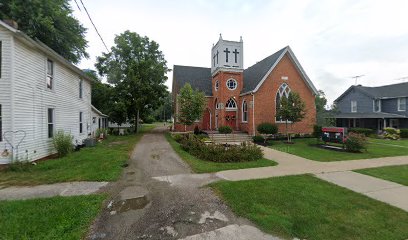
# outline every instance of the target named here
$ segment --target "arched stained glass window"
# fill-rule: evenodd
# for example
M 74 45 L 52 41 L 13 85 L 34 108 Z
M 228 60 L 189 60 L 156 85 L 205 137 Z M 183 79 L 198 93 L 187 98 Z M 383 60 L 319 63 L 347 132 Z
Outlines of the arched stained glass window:
M 236 101 L 232 98 L 231 98 L 227 101 L 226 105 L 226 109 L 237 109 Z
M 277 113 L 280 106 L 281 98 L 283 97 L 288 98 L 291 90 L 290 89 L 288 85 L 289 84 L 283 83 L 279 88 L 277 93 L 276 96 L 276 113 Z M 282 118 L 281 118 L 277 116 L 276 119 L 276 121 L 283 121 Z

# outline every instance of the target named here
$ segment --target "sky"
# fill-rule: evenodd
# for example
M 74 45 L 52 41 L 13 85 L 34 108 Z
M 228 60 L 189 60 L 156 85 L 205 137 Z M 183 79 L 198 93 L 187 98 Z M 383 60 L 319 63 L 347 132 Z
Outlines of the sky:
M 377 86 L 404 82 L 408 82 L 408 1 L 404 0 L 379 1 L 375 0 L 301 0 L 297 1 L 283 0 L 184 0 L 114 0 L 82 0 L 109 49 L 113 46 L 115 36 L 127 30 L 135 32 L 158 42 L 171 70 L 176 65 L 211 67 L 211 48 L 218 40 L 220 33 L 224 40 L 239 41 L 241 35 L 244 43 L 244 68 L 248 67 L 288 45 L 290 46 L 316 88 L 324 91 L 330 104 L 348 88 L 356 82 L 353 76 L 364 75 L 358 79 L 358 83 L 367 86 Z M 81 68 L 95 68 L 96 57 L 107 51 L 95 31 L 81 5 L 80 11 L 75 3 L 71 1 L 75 17 L 88 29 L 87 34 L 89 59 L 84 59 L 77 65 Z M 171 91 L 172 74 L 170 71 L 166 84 Z

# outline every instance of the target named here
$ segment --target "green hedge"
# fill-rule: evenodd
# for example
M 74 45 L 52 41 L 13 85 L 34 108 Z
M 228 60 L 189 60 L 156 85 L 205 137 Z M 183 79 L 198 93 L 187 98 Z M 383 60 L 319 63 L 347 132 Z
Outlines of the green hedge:
M 366 128 L 351 128 L 347 131 L 360 134 L 365 134 L 363 135 L 368 136 L 375 133 L 376 132 L 372 129 Z
M 400 137 L 403 138 L 408 138 L 408 129 L 400 129 Z
M 232 133 L 232 128 L 229 126 L 220 126 L 218 129 L 219 133 L 224 134 L 228 134 Z
M 312 136 L 316 138 L 320 138 L 322 134 L 322 126 L 316 125 L 314 125 L 313 130 Z

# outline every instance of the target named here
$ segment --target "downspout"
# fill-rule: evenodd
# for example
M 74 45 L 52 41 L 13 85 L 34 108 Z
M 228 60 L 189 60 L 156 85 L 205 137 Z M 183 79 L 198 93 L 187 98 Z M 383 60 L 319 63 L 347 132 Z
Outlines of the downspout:
M 255 127 L 255 101 L 254 94 L 252 91 L 251 93 L 253 100 L 252 98 L 253 105 L 252 103 L 253 107 L 252 105 L 253 115 L 253 136 L 257 135 L 256 134 Z

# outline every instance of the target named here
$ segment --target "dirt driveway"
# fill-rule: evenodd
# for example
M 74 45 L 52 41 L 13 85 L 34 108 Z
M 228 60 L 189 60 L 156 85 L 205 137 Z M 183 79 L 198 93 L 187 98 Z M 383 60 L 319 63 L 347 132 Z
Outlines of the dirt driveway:
M 236 217 L 226 205 L 208 188 L 202 186 L 217 179 L 213 174 L 191 174 L 191 170 L 178 156 L 164 138 L 164 128 L 156 128 L 152 132 L 145 134 L 136 147 L 120 181 L 111 186 L 110 190 L 114 197 L 107 205 L 100 216 L 95 222 L 91 228 L 88 239 L 233 239 L 277 239 L 263 233 L 254 227 L 245 219 Z

